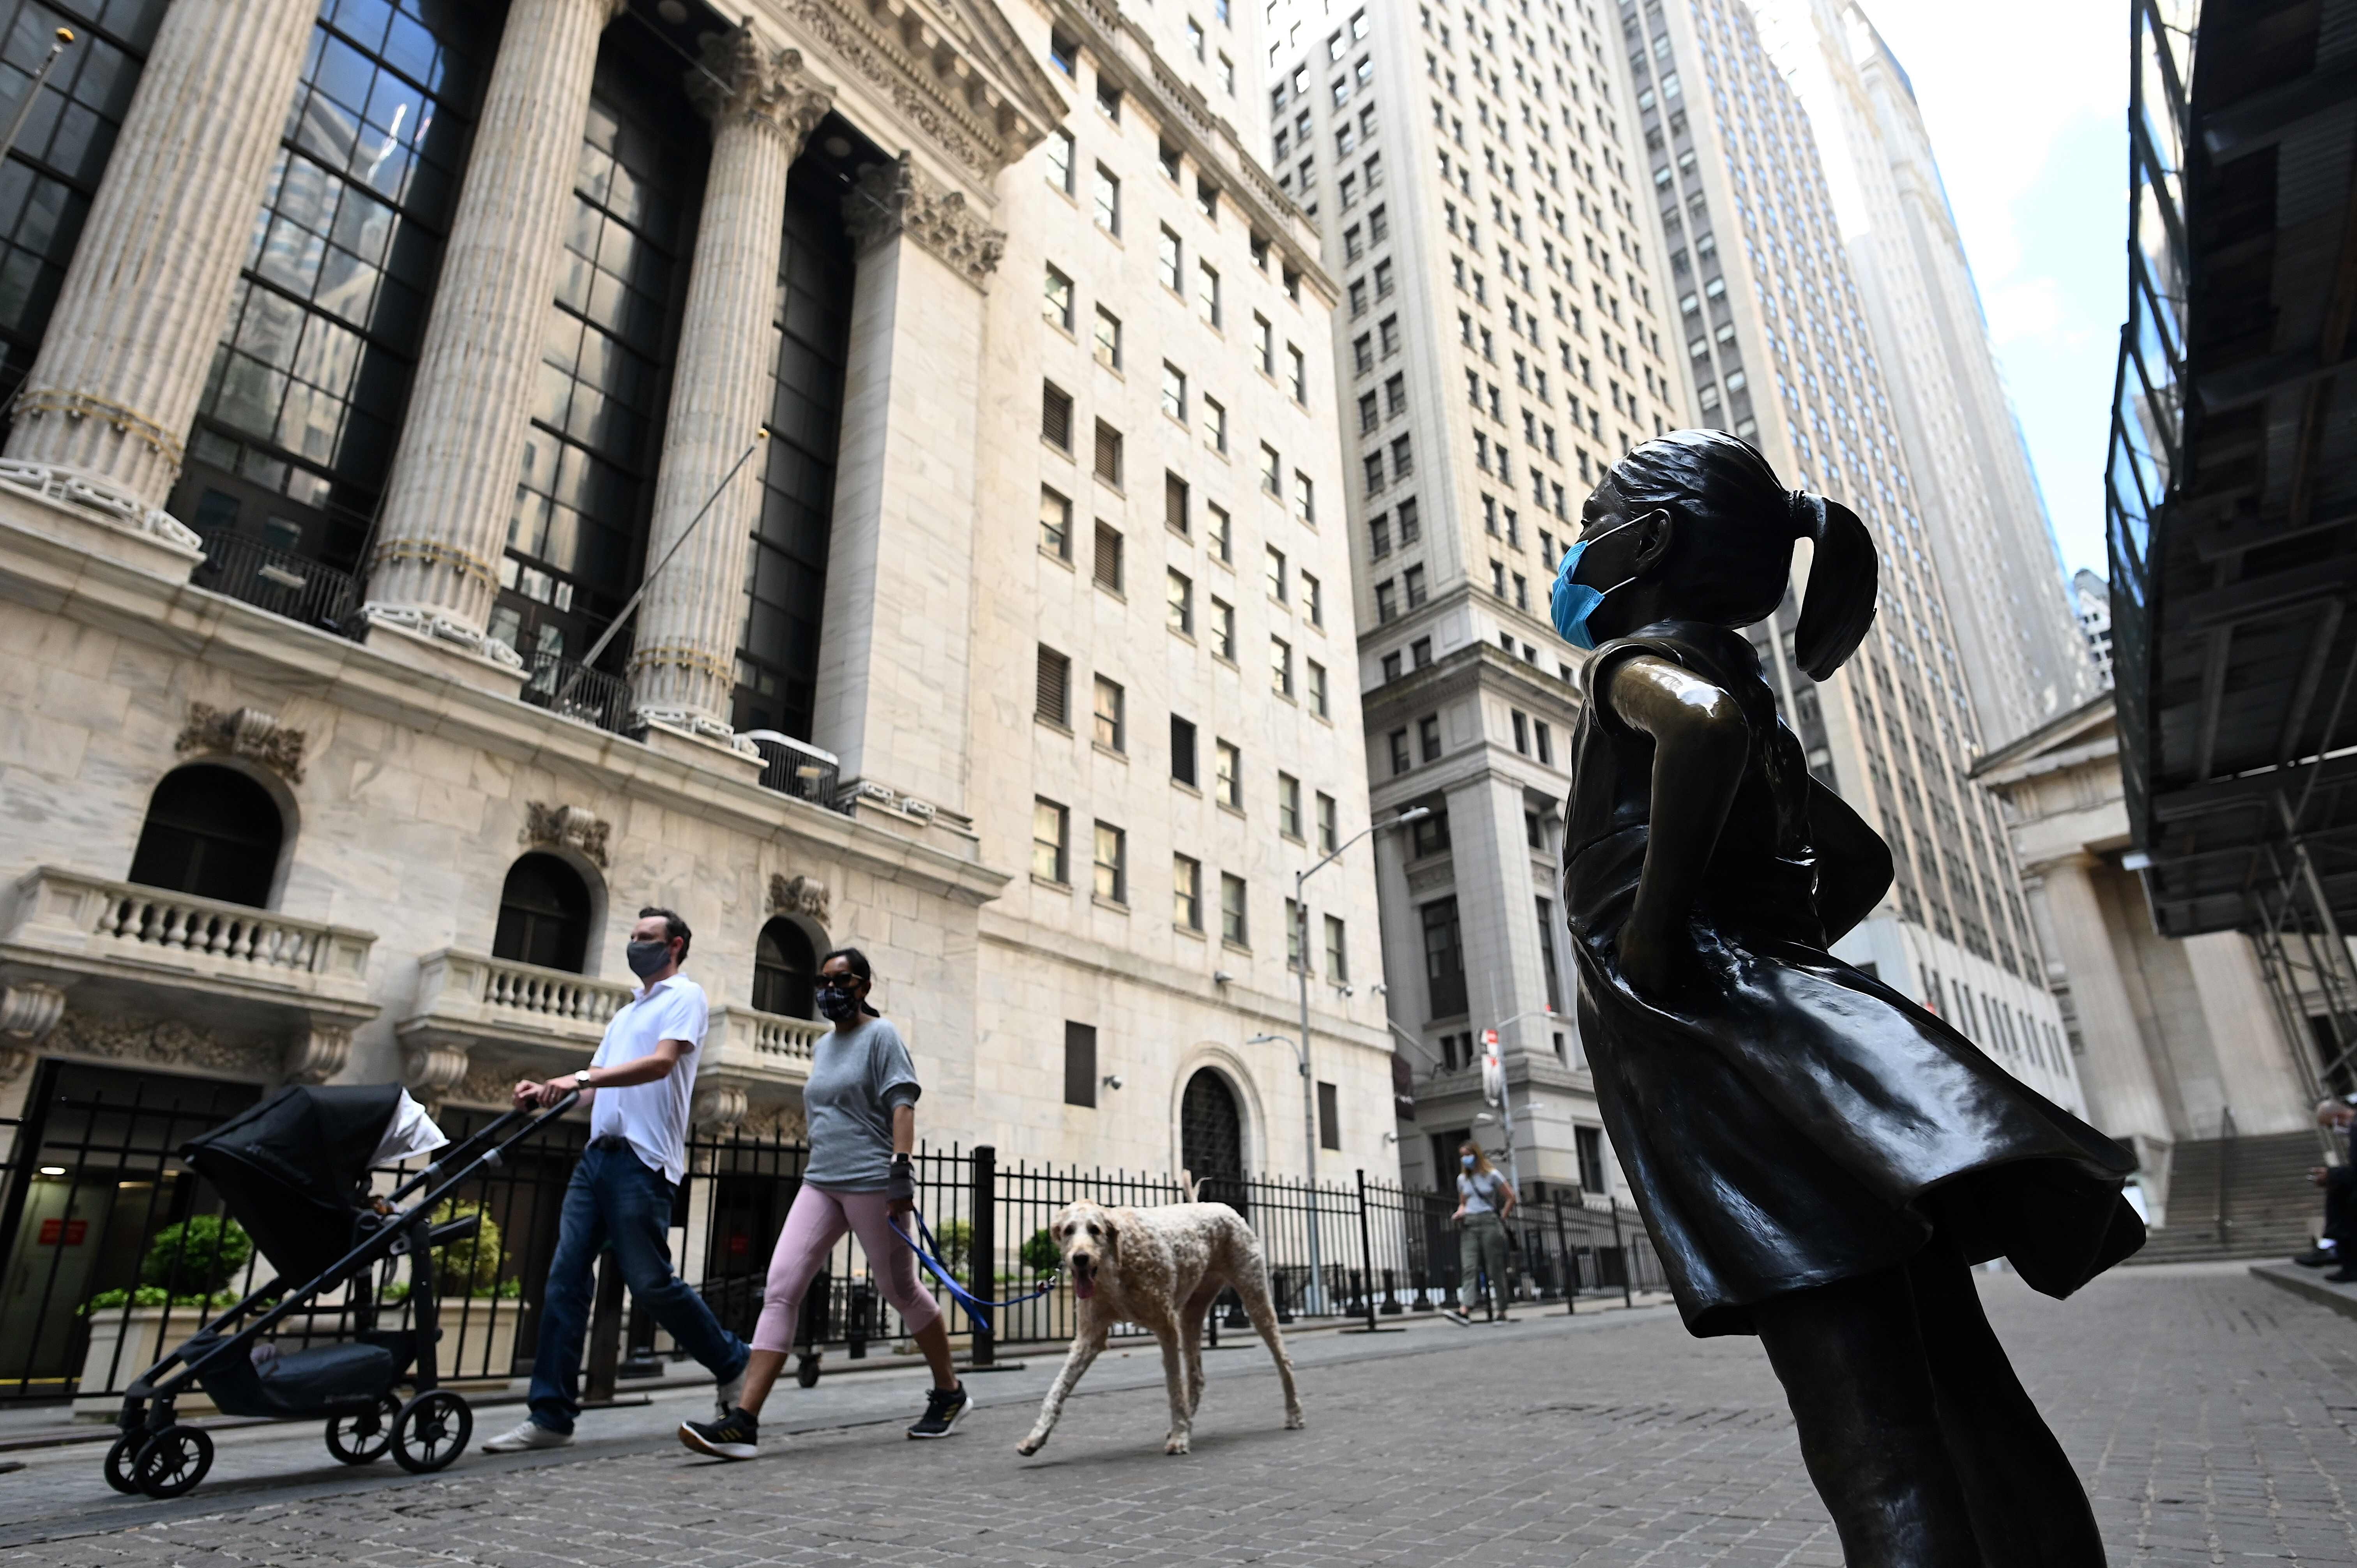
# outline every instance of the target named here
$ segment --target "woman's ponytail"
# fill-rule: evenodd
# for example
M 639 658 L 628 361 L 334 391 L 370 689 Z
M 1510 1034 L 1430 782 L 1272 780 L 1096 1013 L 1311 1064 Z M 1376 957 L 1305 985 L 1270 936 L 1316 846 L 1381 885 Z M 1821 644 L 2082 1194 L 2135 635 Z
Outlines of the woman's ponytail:
M 1824 496 L 1794 491 L 1791 501 L 1795 538 L 1808 537 L 1813 543 L 1813 555 L 1795 640 L 1797 660 L 1812 679 L 1828 679 L 1857 650 L 1875 618 L 1878 565 L 1871 535 L 1857 516 L 1846 507 Z

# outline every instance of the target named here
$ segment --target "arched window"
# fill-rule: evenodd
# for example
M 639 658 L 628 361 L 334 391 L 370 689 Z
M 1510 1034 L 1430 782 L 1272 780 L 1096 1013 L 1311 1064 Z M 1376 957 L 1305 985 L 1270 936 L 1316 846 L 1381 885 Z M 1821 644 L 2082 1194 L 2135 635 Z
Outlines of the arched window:
M 759 1012 L 807 1019 L 814 1016 L 814 988 L 817 965 L 813 944 L 802 929 L 791 920 L 781 918 L 770 919 L 761 930 L 757 944 L 752 1004 Z
M 578 873 L 556 855 L 535 852 L 515 861 L 504 882 L 493 951 L 495 957 L 578 973 L 584 971 L 592 916 L 591 894 Z
M 129 875 L 131 882 L 257 908 L 266 907 L 281 852 L 285 824 L 277 804 L 263 786 L 232 768 L 198 763 L 166 775 L 154 792 Z
M 1195 1181 L 1199 1197 L 1205 1201 L 1221 1201 L 1243 1208 L 1244 1194 L 1244 1160 L 1241 1113 L 1232 1088 L 1219 1071 L 1208 1068 L 1198 1070 L 1188 1082 L 1181 1104 L 1181 1162 Z

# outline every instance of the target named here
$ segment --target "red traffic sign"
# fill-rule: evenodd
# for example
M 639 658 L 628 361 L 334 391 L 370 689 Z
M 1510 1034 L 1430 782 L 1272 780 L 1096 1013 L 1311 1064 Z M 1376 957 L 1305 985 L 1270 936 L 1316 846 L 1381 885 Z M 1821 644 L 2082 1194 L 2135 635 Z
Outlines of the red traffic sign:
M 1496 1029 L 1485 1029 L 1482 1033 L 1482 1041 L 1485 1047 L 1495 1047 L 1499 1042 L 1499 1035 Z

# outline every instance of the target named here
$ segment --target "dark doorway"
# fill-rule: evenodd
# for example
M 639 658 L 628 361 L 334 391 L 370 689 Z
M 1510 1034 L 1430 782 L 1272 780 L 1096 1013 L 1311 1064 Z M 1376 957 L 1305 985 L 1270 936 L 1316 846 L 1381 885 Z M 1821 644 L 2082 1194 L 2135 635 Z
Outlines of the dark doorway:
M 167 775 L 154 792 L 127 879 L 135 883 L 256 908 L 266 908 L 283 844 L 284 822 L 276 802 L 260 784 L 232 768 L 199 763 Z
M 814 947 L 809 937 L 791 920 L 780 917 L 766 923 L 757 941 L 752 1005 L 759 1012 L 806 1019 L 814 1016 L 814 989 L 817 966 Z
M 521 857 L 510 870 L 503 886 L 492 956 L 577 973 L 583 972 L 593 911 L 589 891 L 579 874 L 556 855 L 536 853 Z
M 1240 1110 L 1234 1092 L 1222 1073 L 1211 1069 L 1199 1069 L 1187 1084 L 1181 1105 L 1181 1156 L 1183 1167 L 1193 1176 L 1200 1199 L 1227 1203 L 1242 1211 L 1244 1207 L 1244 1158 Z
M 28 1099 L 16 1161 L 0 1176 L 0 1398 L 59 1399 L 74 1391 L 91 1322 L 85 1306 L 94 1295 L 136 1288 L 150 1242 L 167 1224 L 221 1210 L 218 1197 L 172 1154 L 182 1143 L 253 1104 L 260 1093 L 256 1086 L 52 1061 L 43 1065 Z M 120 1353 L 84 1393 L 121 1387 L 148 1369 L 144 1351 L 137 1366 Z M 182 1337 L 200 1326 L 202 1309 L 188 1304 L 165 1326 Z

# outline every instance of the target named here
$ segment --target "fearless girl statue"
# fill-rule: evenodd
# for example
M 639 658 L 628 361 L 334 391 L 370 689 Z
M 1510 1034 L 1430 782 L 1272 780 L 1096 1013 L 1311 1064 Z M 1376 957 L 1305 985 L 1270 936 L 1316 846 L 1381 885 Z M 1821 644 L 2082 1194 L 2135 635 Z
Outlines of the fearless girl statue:
M 1727 435 L 1697 429 L 1639 445 L 1596 488 L 1554 586 L 1554 623 L 1569 642 L 1591 650 L 1566 811 L 1562 893 L 1579 966 L 1579 1019 L 1603 1118 L 1692 1335 L 1757 1334 L 1789 1398 L 1804 1460 L 1854 1568 L 2093 1568 L 2104 1555 L 2085 1492 L 1985 1319 L 1970 1265 L 2002 1255 L 2033 1288 L 2062 1297 L 2139 1247 L 2145 1230 L 2121 1190 L 2135 1164 L 2126 1150 L 2009 1075 L 1942 1019 L 1827 950 L 1875 908 L 1892 880 L 1889 849 L 1847 803 L 1813 778 L 1742 631 L 1782 603 L 1797 540 L 1813 546 L 1795 644 L 1799 665 L 1826 680 L 1857 650 L 1874 618 L 1878 559 L 1867 527 L 1837 501 L 1785 489 L 1760 452 Z

